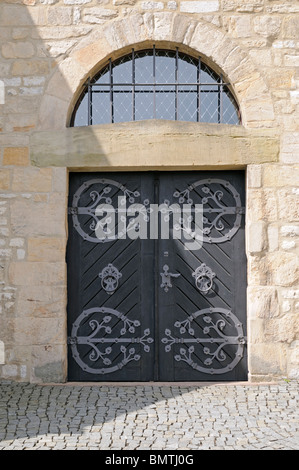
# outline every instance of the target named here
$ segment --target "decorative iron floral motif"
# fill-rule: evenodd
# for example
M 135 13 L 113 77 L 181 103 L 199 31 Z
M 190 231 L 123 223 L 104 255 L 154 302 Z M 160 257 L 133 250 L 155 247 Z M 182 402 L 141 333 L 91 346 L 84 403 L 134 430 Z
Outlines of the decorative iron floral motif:
M 192 191 L 196 190 L 196 200 L 197 204 L 201 203 L 203 207 L 203 221 L 202 236 L 203 242 L 212 243 L 222 243 L 231 239 L 237 232 L 241 225 L 241 218 L 245 210 L 242 206 L 240 196 L 236 189 L 228 181 L 220 179 L 211 178 L 197 181 L 190 185 L 184 191 L 175 191 L 173 195 L 177 198 L 180 204 L 188 204 L 193 205 Z M 190 234 L 190 227 L 184 229 Z
M 95 243 L 101 243 L 116 240 L 118 237 L 109 236 L 107 232 L 107 238 L 100 239 L 102 238 L 97 237 L 96 232 L 97 224 L 100 223 L 95 211 L 100 204 L 112 204 L 111 192 L 113 187 L 115 187 L 121 190 L 124 198 L 122 202 L 126 202 L 127 199 L 130 204 L 134 204 L 136 199 L 141 195 L 138 191 L 131 191 L 119 182 L 110 179 L 102 178 L 96 178 L 85 182 L 78 188 L 73 197 L 72 206 L 68 208 L 68 212 L 72 217 L 74 227 L 84 240 Z M 103 188 L 99 190 L 92 189 L 89 194 L 89 204 L 82 206 L 80 205 L 82 196 L 86 197 L 86 194 L 93 186 Z M 85 216 L 85 222 L 88 215 L 92 220 L 88 225 L 88 231 L 84 226 L 84 218 L 82 221 L 82 216 Z M 134 227 L 132 222 L 132 227 L 128 227 L 133 229 Z
M 130 361 L 139 361 L 141 358 L 141 347 L 147 354 L 150 350 L 150 344 L 154 341 L 150 336 L 150 329 L 145 329 L 142 336 L 134 336 L 136 329 L 141 326 L 139 320 L 131 320 L 125 315 L 114 309 L 103 307 L 101 308 L 93 308 L 85 310 L 81 314 L 73 324 L 72 328 L 71 335 L 68 339 L 68 344 L 70 345 L 73 357 L 81 369 L 91 374 L 109 374 L 121 369 L 127 365 Z M 114 353 L 118 347 L 118 354 Z M 115 335 L 111 336 L 114 331 Z M 130 332 L 130 336 L 126 335 Z
M 243 331 L 243 327 L 239 320 L 231 311 L 221 308 L 207 308 L 196 312 L 191 315 L 184 321 L 176 321 L 174 326 L 179 329 L 180 337 L 174 337 L 170 329 L 165 329 L 165 337 L 161 340 L 165 347 L 165 351 L 169 353 L 173 347 L 175 353 L 174 358 L 177 363 L 181 361 L 186 363 L 195 370 L 208 374 L 223 374 L 232 371 L 243 357 L 246 341 Z M 195 336 L 199 328 L 198 321 L 205 325 L 200 327 L 202 331 L 202 336 Z M 230 332 L 233 329 L 236 333 L 235 335 L 225 334 L 226 326 Z M 206 357 L 202 365 L 198 361 L 198 357 Z M 201 347 L 202 353 L 198 355 L 197 347 Z M 235 348 L 234 354 L 232 354 L 232 344 Z M 182 337 L 187 333 L 190 337 Z M 231 350 L 227 353 L 227 346 Z M 225 364 L 222 368 L 221 363 Z

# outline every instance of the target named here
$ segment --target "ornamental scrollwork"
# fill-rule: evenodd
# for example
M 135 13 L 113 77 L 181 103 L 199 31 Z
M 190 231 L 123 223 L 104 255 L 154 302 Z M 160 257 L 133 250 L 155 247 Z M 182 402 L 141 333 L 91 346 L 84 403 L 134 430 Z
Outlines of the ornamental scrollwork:
M 178 331 L 177 335 L 173 333 L 170 329 L 165 329 L 165 337 L 161 340 L 165 347 L 165 352 L 170 353 L 173 349 L 174 359 L 178 362 L 184 362 L 197 371 L 212 375 L 215 374 L 224 374 L 233 370 L 241 360 L 244 354 L 244 349 L 246 342 L 242 325 L 238 319 L 231 311 L 221 308 L 207 308 L 194 313 L 182 321 L 175 321 L 174 326 Z M 197 358 L 201 356 L 201 361 Z
M 140 320 L 131 320 L 125 315 L 114 309 L 104 307 L 100 308 L 93 308 L 83 311 L 73 324 L 71 334 L 68 340 L 73 358 L 82 370 L 91 374 L 110 374 L 119 370 L 126 366 L 130 361 L 140 361 L 142 350 L 146 353 L 150 352 L 150 346 L 154 341 L 150 336 L 150 329 L 146 328 L 141 334 L 137 335 L 135 330 L 141 326 Z
M 109 228 L 106 227 L 107 233 L 103 239 L 97 236 L 96 230 L 100 221 L 97 214 L 97 208 L 101 205 L 112 205 L 112 200 L 113 188 L 122 192 L 121 204 L 126 204 L 127 200 L 130 204 L 134 204 L 140 195 L 140 191 L 132 191 L 117 181 L 105 178 L 97 178 L 86 181 L 78 188 L 73 197 L 72 206 L 68 208 L 68 212 L 72 217 L 74 228 L 84 240 L 95 243 L 102 243 L 116 240 L 118 236 L 109 234 Z M 130 224 L 126 231 L 135 229 L 135 224 L 132 218 Z M 109 217 L 106 220 L 109 226 Z M 92 187 L 97 188 L 92 190 Z
M 237 232 L 241 226 L 242 214 L 244 214 L 245 209 L 242 207 L 240 195 L 231 183 L 225 180 L 213 178 L 201 180 L 195 182 L 182 191 L 175 191 L 173 196 L 178 199 L 179 204 L 184 204 L 195 205 L 195 199 L 197 204 L 202 204 L 203 219 L 202 236 L 202 241 L 208 243 L 222 243 L 231 239 Z

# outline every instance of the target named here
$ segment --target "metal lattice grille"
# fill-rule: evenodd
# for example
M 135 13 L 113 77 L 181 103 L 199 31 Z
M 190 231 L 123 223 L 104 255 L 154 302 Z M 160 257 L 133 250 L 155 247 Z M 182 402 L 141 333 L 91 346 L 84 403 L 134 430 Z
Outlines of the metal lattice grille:
M 153 119 L 161 119 L 211 123 L 240 124 L 240 115 L 238 106 L 229 88 L 229 83 L 224 83 L 222 75 L 217 74 L 199 59 L 182 53 L 177 49 L 173 51 L 153 48 L 149 50 L 135 51 L 115 61 L 110 60 L 108 64 L 93 78 L 88 80 L 74 110 L 71 122 L 71 126 L 81 126 Z

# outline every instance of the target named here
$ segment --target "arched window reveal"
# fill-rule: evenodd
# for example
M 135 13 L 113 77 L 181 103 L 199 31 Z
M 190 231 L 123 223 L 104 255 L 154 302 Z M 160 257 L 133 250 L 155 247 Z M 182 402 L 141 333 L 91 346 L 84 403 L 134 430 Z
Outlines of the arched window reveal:
M 88 80 L 75 107 L 71 121 L 71 126 L 82 126 L 143 120 L 150 119 L 160 119 L 211 123 L 240 124 L 240 115 L 238 106 L 231 91 L 230 84 L 224 81 L 222 75 L 218 74 L 203 62 L 200 57 L 193 57 L 178 50 L 170 50 L 158 49 L 154 47 L 151 49 L 139 51 L 132 50 L 130 54 L 114 61 L 110 60 L 108 64 L 94 77 Z

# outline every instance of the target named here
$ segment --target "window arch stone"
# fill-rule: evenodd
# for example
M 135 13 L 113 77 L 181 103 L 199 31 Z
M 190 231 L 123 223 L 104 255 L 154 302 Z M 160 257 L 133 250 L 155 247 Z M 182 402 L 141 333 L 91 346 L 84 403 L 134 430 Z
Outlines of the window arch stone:
M 70 121 L 70 116 L 83 84 L 88 76 L 91 75 L 103 65 L 109 56 L 114 57 L 127 53 L 135 46 L 142 47 L 152 47 L 153 43 L 160 47 L 167 47 L 168 43 L 180 45 L 182 50 L 191 48 L 203 57 L 207 64 L 216 64 L 229 80 L 239 103 L 244 127 L 252 128 L 263 127 L 275 127 L 275 118 L 272 100 L 266 83 L 250 58 L 233 39 L 214 25 L 201 21 L 196 20 L 184 15 L 171 12 L 158 12 L 152 13 L 137 14 L 120 20 L 114 20 L 96 30 L 83 40 L 79 44 L 59 66 L 54 73 L 49 82 L 41 103 L 39 117 L 39 129 L 63 129 Z

